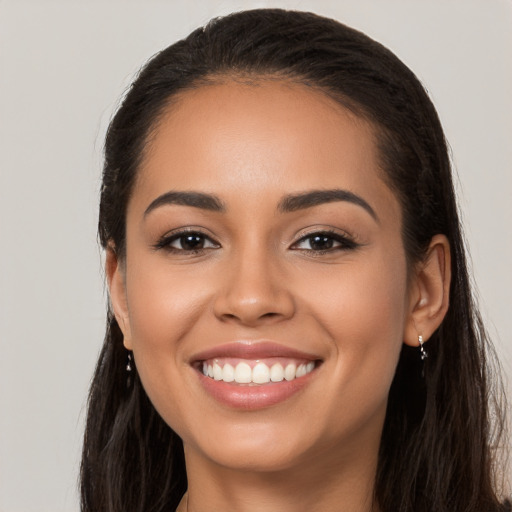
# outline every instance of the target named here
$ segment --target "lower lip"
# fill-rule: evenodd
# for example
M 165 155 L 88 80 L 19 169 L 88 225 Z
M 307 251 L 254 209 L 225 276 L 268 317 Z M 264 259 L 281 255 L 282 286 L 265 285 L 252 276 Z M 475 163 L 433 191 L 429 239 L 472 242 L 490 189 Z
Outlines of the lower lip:
M 201 372 L 197 372 L 201 383 L 206 392 L 219 402 L 230 407 L 238 409 L 253 410 L 266 408 L 280 403 L 290 398 L 304 388 L 316 374 L 316 369 L 311 372 L 303 376 L 290 381 L 285 380 L 275 383 L 252 385 L 244 385 L 215 380 L 209 377 L 204 376 Z

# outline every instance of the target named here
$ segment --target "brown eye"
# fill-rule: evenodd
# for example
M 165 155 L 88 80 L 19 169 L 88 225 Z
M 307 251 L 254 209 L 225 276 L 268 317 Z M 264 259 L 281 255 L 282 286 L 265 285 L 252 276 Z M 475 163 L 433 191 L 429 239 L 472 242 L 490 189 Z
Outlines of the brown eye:
M 331 249 L 334 245 L 334 241 L 332 238 L 325 235 L 316 235 L 309 238 L 309 244 L 312 250 L 319 250 L 319 251 Z
M 316 252 L 320 253 L 339 250 L 346 250 L 356 248 L 357 244 L 346 236 L 343 236 L 337 233 L 323 232 L 316 233 L 313 233 L 302 238 L 292 246 L 292 249 L 297 250 Z
M 206 237 L 202 235 L 198 234 L 186 234 L 178 237 L 174 240 L 169 245 L 177 249 L 186 250 L 186 251 L 203 249 L 206 241 Z
M 163 237 L 155 246 L 156 249 L 165 249 L 171 252 L 189 252 L 196 253 L 208 249 L 217 248 L 220 246 L 204 234 L 199 232 L 181 232 Z

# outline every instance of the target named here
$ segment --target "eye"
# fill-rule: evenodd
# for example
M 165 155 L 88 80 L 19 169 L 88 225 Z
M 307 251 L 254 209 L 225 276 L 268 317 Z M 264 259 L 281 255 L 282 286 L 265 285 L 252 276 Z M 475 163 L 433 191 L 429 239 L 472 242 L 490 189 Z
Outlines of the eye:
M 312 251 L 317 253 L 332 252 L 338 250 L 345 250 L 357 248 L 357 244 L 352 240 L 346 236 L 332 232 L 316 232 L 303 237 L 295 243 L 291 248 L 295 250 Z
M 168 246 L 178 250 L 193 251 L 200 250 L 209 247 L 216 247 L 205 235 L 198 233 L 188 233 L 174 236 L 169 242 Z
M 207 249 L 217 248 L 220 246 L 206 235 L 200 232 L 184 231 L 177 233 L 165 236 L 155 245 L 155 249 L 165 249 L 174 252 L 187 252 L 196 253 L 201 252 Z

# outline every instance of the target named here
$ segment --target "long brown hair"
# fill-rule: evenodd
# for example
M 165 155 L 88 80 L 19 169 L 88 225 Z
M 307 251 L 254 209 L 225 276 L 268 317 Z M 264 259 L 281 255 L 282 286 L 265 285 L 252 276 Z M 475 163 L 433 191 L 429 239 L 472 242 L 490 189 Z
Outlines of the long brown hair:
M 389 397 L 389 403 L 381 444 L 375 494 L 381 510 L 388 512 L 475 512 L 504 510 L 496 495 L 493 478 L 494 458 L 492 449 L 500 440 L 504 420 L 498 402 L 502 396 L 497 374 L 489 373 L 495 357 L 472 297 L 446 142 L 436 110 L 416 76 L 391 52 L 362 33 L 337 22 L 312 14 L 271 9 L 240 12 L 214 21 L 156 55 L 143 67 L 112 121 L 107 134 L 99 222 L 99 238 L 104 249 L 112 242 L 121 260 L 125 253 L 125 213 L 147 138 L 174 94 L 225 77 L 277 76 L 319 88 L 376 126 L 381 164 L 389 184 L 399 199 L 403 213 L 403 239 L 409 263 L 420 261 L 434 234 L 446 234 L 452 248 L 452 279 L 449 310 L 445 319 L 428 343 L 429 357 L 422 369 L 417 352 L 404 346 Z M 134 368 L 132 381 L 127 381 L 126 356 L 121 332 L 110 309 L 105 340 L 91 387 L 81 469 L 82 512 L 161 512 L 174 510 L 187 487 L 183 448 L 180 438 L 161 419 L 149 401 Z

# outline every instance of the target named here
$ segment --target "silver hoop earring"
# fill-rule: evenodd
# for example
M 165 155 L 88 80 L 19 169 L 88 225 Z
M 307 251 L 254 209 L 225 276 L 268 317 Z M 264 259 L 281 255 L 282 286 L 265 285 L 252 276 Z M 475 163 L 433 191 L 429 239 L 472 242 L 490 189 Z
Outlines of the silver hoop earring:
M 422 335 L 419 335 L 418 338 L 420 349 L 420 356 L 422 361 L 423 361 L 428 358 L 428 354 L 424 348 L 423 344 L 424 344 Z

